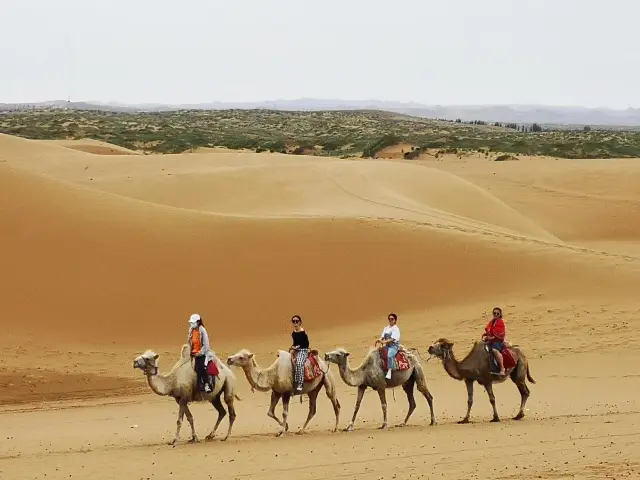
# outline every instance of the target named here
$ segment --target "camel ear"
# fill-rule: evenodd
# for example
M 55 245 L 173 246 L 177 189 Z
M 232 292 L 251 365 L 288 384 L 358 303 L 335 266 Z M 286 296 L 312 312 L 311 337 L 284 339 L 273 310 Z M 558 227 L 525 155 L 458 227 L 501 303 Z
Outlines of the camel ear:
M 153 358 L 155 359 L 153 360 L 157 360 L 159 358 L 159 354 L 155 354 Z
M 345 352 L 344 356 L 345 354 L 345 357 L 348 357 L 350 354 L 350 352 Z
M 248 353 L 248 358 L 250 359 L 254 357 L 254 355 L 255 354 L 251 353 L 249 355 Z

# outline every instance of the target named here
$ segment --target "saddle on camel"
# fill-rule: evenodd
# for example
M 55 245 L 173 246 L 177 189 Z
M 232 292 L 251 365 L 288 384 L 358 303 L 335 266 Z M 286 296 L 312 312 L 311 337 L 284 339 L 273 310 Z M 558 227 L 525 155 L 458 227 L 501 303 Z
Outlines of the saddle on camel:
M 391 370 L 393 371 L 398 370 L 402 371 L 410 369 L 410 363 L 406 356 L 406 351 L 401 344 L 392 362 L 391 366 L 388 365 L 388 358 L 387 347 L 382 346 L 378 347 L 378 351 L 381 359 L 384 371 Z
M 317 356 L 319 355 L 318 350 L 310 350 L 306 360 L 304 364 L 304 374 L 303 378 L 304 382 L 310 382 L 321 376 L 323 372 L 318 362 Z M 291 359 L 292 373 L 296 374 L 295 373 L 296 363 L 295 355 L 291 355 Z

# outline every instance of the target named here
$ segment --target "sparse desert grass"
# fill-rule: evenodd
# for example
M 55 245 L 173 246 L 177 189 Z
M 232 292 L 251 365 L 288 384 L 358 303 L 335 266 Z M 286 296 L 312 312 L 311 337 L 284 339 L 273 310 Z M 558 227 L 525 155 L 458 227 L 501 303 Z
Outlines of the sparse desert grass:
M 0 132 L 35 139 L 72 139 L 93 138 L 132 149 L 161 153 L 178 153 L 200 147 L 220 146 L 235 149 L 338 156 L 372 156 L 385 147 L 401 142 L 413 145 L 422 150 L 459 153 L 466 151 L 480 152 L 494 156 L 505 154 L 541 155 L 568 158 L 599 158 L 640 157 L 640 132 L 579 127 L 574 130 L 561 129 L 538 132 L 518 132 L 511 128 L 440 121 L 377 111 L 325 111 L 303 112 L 260 110 L 209 110 L 127 113 L 69 110 L 45 110 L 0 114 Z

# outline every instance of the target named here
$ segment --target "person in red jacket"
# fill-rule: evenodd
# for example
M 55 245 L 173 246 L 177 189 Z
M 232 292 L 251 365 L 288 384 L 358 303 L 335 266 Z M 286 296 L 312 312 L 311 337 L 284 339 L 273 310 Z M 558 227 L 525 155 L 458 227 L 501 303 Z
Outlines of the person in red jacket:
M 484 341 L 488 343 L 500 368 L 499 376 L 505 376 L 505 370 L 502 352 L 504 348 L 504 343 L 506 331 L 504 321 L 502 317 L 502 310 L 498 307 L 493 308 L 493 318 L 488 323 L 485 328 L 485 332 L 482 337 Z

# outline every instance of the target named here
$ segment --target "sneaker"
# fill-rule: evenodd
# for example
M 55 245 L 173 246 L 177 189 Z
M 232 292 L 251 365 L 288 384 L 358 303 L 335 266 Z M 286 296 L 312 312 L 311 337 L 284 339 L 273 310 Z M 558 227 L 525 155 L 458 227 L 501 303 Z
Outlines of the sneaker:
M 303 388 L 302 386 L 296 386 L 295 391 L 295 392 L 299 393 L 302 392 Z
M 204 391 L 208 393 L 212 392 L 212 391 L 211 387 L 207 384 L 206 383 L 204 390 Z
M 391 379 L 392 375 L 392 370 L 389 369 L 387 372 L 386 377 L 386 379 Z

